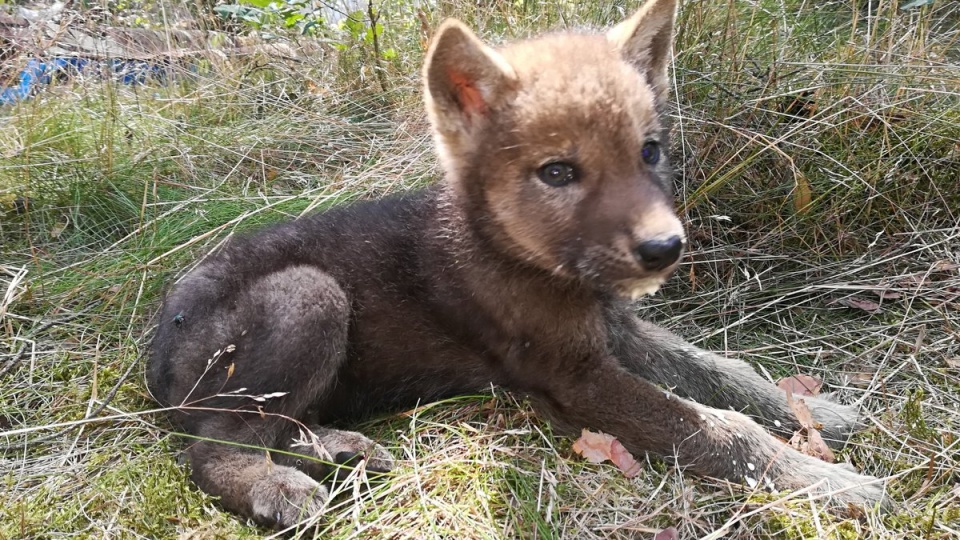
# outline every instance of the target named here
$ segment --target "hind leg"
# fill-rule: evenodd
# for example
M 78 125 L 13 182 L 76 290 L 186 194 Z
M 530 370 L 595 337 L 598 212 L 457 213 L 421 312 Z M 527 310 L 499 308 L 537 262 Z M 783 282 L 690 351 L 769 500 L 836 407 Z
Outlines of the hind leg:
M 179 405 L 177 418 L 187 433 L 202 439 L 188 450 L 194 480 L 204 491 L 219 496 L 224 507 L 251 517 L 261 523 L 288 527 L 321 510 L 328 491 L 313 477 L 276 459 L 280 454 L 269 450 L 286 448 L 302 425 L 308 407 L 330 392 L 345 356 L 350 305 L 345 293 L 330 276 L 312 267 L 290 267 L 257 279 L 235 296 L 209 294 L 202 286 L 211 282 L 201 275 L 170 296 L 171 310 L 196 311 L 196 305 L 217 303 L 204 317 L 187 317 L 168 339 L 177 340 L 168 350 L 173 350 L 168 373 L 174 380 L 165 382 L 171 402 Z M 209 349 L 216 349 L 222 353 L 211 357 Z

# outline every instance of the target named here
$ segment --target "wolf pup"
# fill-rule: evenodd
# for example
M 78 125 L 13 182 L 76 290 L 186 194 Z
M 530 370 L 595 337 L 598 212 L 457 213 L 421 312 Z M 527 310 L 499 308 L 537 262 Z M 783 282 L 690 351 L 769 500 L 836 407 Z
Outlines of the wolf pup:
M 166 300 L 154 340 L 147 379 L 155 398 L 174 409 L 175 422 L 192 439 L 188 451 L 194 481 L 229 509 L 266 524 L 289 527 L 321 510 L 327 496 L 328 463 L 365 461 L 368 470 L 389 470 L 394 462 L 386 450 L 361 434 L 327 427 L 368 414 L 500 385 L 525 395 L 563 431 L 587 427 L 613 434 L 633 453 L 652 452 L 698 474 L 777 489 L 816 487 L 840 503 L 874 504 L 883 496 L 880 481 L 793 451 L 763 428 L 787 438 L 799 425 L 782 392 L 758 376 L 746 363 L 708 353 L 637 317 L 629 300 L 656 291 L 678 264 L 686 239 L 673 209 L 665 121 L 676 0 L 649 0 L 637 13 L 605 34 L 563 33 L 492 49 L 458 21 L 448 20 L 439 29 L 428 52 L 423 73 L 426 106 L 446 180 L 442 184 L 399 196 L 341 207 L 234 240 L 175 284 Z M 843 442 L 859 423 L 856 409 L 821 399 L 805 398 L 828 440 Z

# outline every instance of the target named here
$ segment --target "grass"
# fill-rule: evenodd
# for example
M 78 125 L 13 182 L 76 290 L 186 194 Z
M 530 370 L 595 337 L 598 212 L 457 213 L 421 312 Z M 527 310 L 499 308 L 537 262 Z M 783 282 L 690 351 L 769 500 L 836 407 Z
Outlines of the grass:
M 891 1 L 730 0 L 686 3 L 680 15 L 675 75 L 674 158 L 678 166 L 678 204 L 687 223 L 693 251 L 667 289 L 643 307 L 644 314 L 706 348 L 742 355 L 772 379 L 799 372 L 819 375 L 843 401 L 860 403 L 870 425 L 838 456 L 870 474 L 886 477 L 894 511 L 841 517 L 825 513 L 807 496 L 771 495 L 687 475 L 651 457 L 640 476 L 627 480 L 609 466 L 585 464 L 517 397 L 498 390 L 387 416 L 360 427 L 392 449 L 402 465 L 386 482 L 365 487 L 362 476 L 342 486 L 319 526 L 323 538 L 646 538 L 671 525 L 685 538 L 955 538 L 960 530 L 960 103 L 960 17 L 947 0 L 905 11 Z M 61 82 L 0 113 L 0 539 L 65 537 L 128 538 L 252 538 L 271 534 L 225 512 L 190 483 L 179 459 L 180 444 L 143 386 L 143 357 L 164 287 L 230 235 L 342 202 L 423 185 L 438 177 L 417 87 L 424 35 L 415 9 L 399 0 L 383 7 L 384 43 L 399 54 L 381 63 L 389 88 L 381 89 L 367 43 L 349 42 L 340 49 L 303 42 L 298 61 L 260 55 L 207 62 L 201 70 L 182 69 L 175 85 L 128 87 L 102 80 Z M 634 2 L 447 2 L 422 14 L 433 28 L 443 16 L 457 15 L 494 42 L 558 27 L 613 24 Z M 850 301 L 880 305 L 873 313 Z

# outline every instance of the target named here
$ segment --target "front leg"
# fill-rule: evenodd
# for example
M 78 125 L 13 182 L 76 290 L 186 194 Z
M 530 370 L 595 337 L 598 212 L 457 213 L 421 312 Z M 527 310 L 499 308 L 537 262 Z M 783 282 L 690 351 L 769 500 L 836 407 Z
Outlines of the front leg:
M 680 395 L 715 407 L 733 409 L 745 413 L 779 435 L 789 438 L 800 426 L 796 416 L 788 405 L 785 394 L 781 389 L 760 377 L 752 367 L 742 360 L 728 358 L 699 349 L 677 336 L 659 327 L 641 320 L 631 313 L 625 311 L 614 315 L 611 349 L 614 354 L 627 369 L 643 378 L 669 388 Z M 842 446 L 859 425 L 859 415 L 856 408 L 813 397 L 803 397 L 815 419 L 823 425 L 821 431 L 825 440 L 835 446 Z
M 798 489 L 818 484 L 817 492 L 831 495 L 835 503 L 873 505 L 882 499 L 883 487 L 878 479 L 857 474 L 844 465 L 828 464 L 801 453 L 782 443 L 749 418 L 735 411 L 714 409 L 679 397 L 655 386 L 623 368 L 616 359 L 610 357 L 589 362 L 589 368 L 570 370 L 567 378 L 554 377 L 549 388 L 536 401 L 542 410 L 563 428 L 573 431 L 586 427 L 615 435 L 633 453 L 650 452 L 676 461 L 678 465 L 698 474 L 774 489 Z

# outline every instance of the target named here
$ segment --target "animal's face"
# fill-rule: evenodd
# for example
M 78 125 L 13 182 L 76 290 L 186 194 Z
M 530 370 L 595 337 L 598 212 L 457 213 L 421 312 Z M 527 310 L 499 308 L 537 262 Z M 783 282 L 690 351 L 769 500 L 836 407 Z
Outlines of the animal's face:
M 502 250 L 559 275 L 575 277 L 628 296 L 654 292 L 676 266 L 685 240 L 682 227 L 672 209 L 671 174 L 666 158 L 666 130 L 658 113 L 667 89 L 666 72 L 675 1 L 653 0 L 632 18 L 605 35 L 559 34 L 511 45 L 497 51 L 490 50 L 459 23 L 445 23 L 431 49 L 426 67 L 427 101 L 442 161 L 469 219 Z

